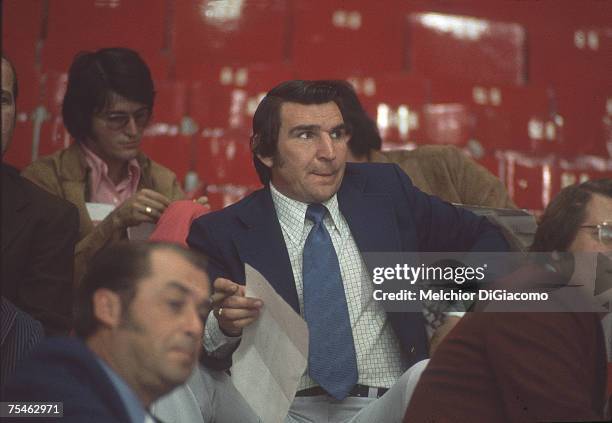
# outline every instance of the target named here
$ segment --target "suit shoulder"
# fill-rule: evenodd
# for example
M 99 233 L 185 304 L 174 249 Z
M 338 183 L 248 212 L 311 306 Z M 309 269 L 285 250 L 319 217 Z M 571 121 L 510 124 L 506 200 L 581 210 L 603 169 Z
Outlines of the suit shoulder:
M 5 387 L 3 399 L 11 401 L 29 401 L 64 402 L 64 419 L 71 422 L 82 421 L 124 421 L 127 412 L 121 409 L 121 400 L 110 379 L 92 351 L 81 340 L 66 338 L 46 339 L 34 349 L 33 353 L 20 364 Z
M 50 171 L 59 167 L 62 162 L 65 158 L 68 149 L 62 149 L 48 155 L 40 157 L 30 164 L 22 171 L 22 175 L 28 177 L 29 175 L 36 174 L 40 172 Z
M 23 177 L 33 182 L 37 185 L 52 193 L 59 194 L 61 191 L 61 182 L 66 179 L 79 180 L 84 178 L 85 173 L 80 156 L 80 149 L 76 144 L 70 147 L 57 151 L 50 155 L 41 157 L 32 163 L 23 170 L 21 174 Z
M 346 182 L 356 184 L 363 184 L 368 190 L 372 189 L 385 191 L 392 190 L 402 184 L 408 186 L 412 186 L 412 182 L 406 173 L 395 163 L 347 163 L 345 174 Z
M 411 150 L 394 150 L 377 153 L 377 157 L 383 157 L 386 161 L 399 164 L 401 166 L 405 163 L 421 167 L 429 165 L 435 166 L 439 166 L 441 161 L 460 160 L 467 157 L 459 148 L 453 145 L 423 145 Z
M 346 174 L 357 174 L 372 175 L 388 173 L 394 172 L 397 167 L 394 163 L 370 162 L 366 163 L 346 163 Z
M 8 382 L 8 386 L 17 389 L 25 384 L 36 383 L 42 391 L 47 384 L 51 386 L 61 380 L 65 381 L 64 385 L 75 379 L 85 379 L 88 374 L 98 375 L 103 374 L 103 370 L 96 360 L 94 355 L 82 341 L 70 338 L 49 338 L 38 345 L 33 351 L 30 356 L 20 363 L 13 377 Z
M 40 209 L 44 214 L 48 215 L 52 214 L 57 215 L 61 215 L 70 214 L 78 216 L 78 210 L 73 204 L 43 189 L 33 182 L 25 178 L 21 177 L 21 184 L 24 192 L 36 208 Z
M 425 157 L 429 156 L 433 156 L 435 157 L 443 155 L 448 155 L 465 154 L 457 146 L 451 145 L 424 145 L 418 147 L 411 152 L 417 156 L 421 156 Z
M 239 201 L 220 210 L 205 214 L 196 219 L 194 222 L 200 224 L 213 227 L 217 227 L 220 225 L 226 224 L 233 221 L 240 216 L 252 209 L 254 214 L 257 212 L 258 206 L 264 194 L 265 189 L 260 189 L 248 195 Z

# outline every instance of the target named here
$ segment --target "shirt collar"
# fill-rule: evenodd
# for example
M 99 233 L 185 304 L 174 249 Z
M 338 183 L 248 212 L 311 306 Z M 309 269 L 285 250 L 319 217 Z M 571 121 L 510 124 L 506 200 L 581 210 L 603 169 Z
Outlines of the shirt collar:
M 108 376 L 119 395 L 129 415 L 131 422 L 136 423 L 144 423 L 147 413 L 140 400 L 126 382 L 106 363 L 101 358 L 96 357 L 98 361 Z
M 276 189 L 272 183 L 270 183 L 270 189 L 280 225 L 288 235 L 292 242 L 299 246 L 301 240 L 306 221 L 306 211 L 309 204 L 289 198 Z M 335 230 L 342 233 L 343 223 L 338 205 L 337 194 L 334 194 L 331 198 L 321 203 L 327 208 L 328 213 L 324 220 L 328 230 Z
M 92 192 L 97 192 L 99 185 L 104 177 L 105 178 L 110 181 L 108 174 L 108 167 L 104 160 L 96 154 L 83 143 L 78 144 L 83 151 L 87 165 L 91 168 L 92 174 Z M 128 184 L 135 179 L 139 180 L 141 167 L 137 159 L 133 158 L 128 163 L 128 173 L 126 179 L 120 181 L 117 187 Z

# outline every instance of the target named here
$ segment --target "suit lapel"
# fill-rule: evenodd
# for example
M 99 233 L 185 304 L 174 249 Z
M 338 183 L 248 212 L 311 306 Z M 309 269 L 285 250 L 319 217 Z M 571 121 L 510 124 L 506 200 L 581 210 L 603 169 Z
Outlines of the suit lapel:
M 361 254 L 369 252 L 398 252 L 402 249 L 397 220 L 395 215 L 393 199 L 389 194 L 379 193 L 375 194 L 367 193 L 366 187 L 367 183 L 362 175 L 353 173 L 347 165 L 347 171 L 342 185 L 338 193 L 338 198 L 341 212 L 347 221 Z M 427 357 L 427 342 L 423 342 L 424 330 L 423 314 L 419 313 L 388 313 L 389 321 L 399 340 L 400 344 L 410 363 Z
M 347 167 L 346 174 L 338 194 L 338 199 L 340 210 L 347 222 L 360 252 L 393 252 L 400 251 L 401 247 L 398 230 L 392 199 L 388 194 L 370 194 L 365 192 L 366 182 L 362 175 L 355 174 Z
M 7 257 L 11 244 L 20 236 L 23 226 L 28 222 L 28 214 L 23 211 L 28 208 L 29 200 L 25 194 L 24 189 L 22 184 L 25 183 L 17 173 L 13 174 L 3 169 L 2 176 L 2 235 L 1 239 L 2 245 L 2 253 L 3 257 Z
M 276 291 L 295 311 L 299 313 L 299 305 L 295 283 L 289 257 L 269 188 L 265 188 L 255 195 L 249 204 L 239 213 L 238 217 L 244 226 L 234 234 L 234 244 L 242 261 L 249 264 L 266 278 Z
M 71 180 L 64 180 L 62 183 L 62 189 L 64 193 L 64 199 L 76 205 L 79 211 L 80 225 L 81 237 L 93 231 L 94 226 L 86 207 L 86 194 L 87 184 L 85 181 Z
M 87 211 L 86 202 L 89 195 L 89 188 L 88 184 L 89 178 L 89 169 L 81 149 L 77 143 L 73 143 L 69 148 L 65 150 L 65 156 L 61 163 L 61 186 L 63 193 L 63 198 L 76 205 L 79 211 L 81 237 L 93 231 L 94 227 L 93 223 Z

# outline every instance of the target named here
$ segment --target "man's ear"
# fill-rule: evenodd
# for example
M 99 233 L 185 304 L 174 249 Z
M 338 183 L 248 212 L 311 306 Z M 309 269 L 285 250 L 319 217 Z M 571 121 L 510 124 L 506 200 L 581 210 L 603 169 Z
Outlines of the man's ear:
M 122 310 L 121 301 L 118 294 L 106 288 L 99 288 L 93 295 L 93 310 L 95 318 L 103 325 L 112 328 L 116 328 L 121 323 Z
M 250 142 L 250 146 L 251 150 L 262 163 L 266 166 L 270 168 L 273 166 L 273 157 L 265 157 L 259 153 L 261 140 L 261 134 L 256 134 L 251 137 Z
M 266 166 L 270 168 L 272 168 L 273 167 L 274 161 L 272 156 L 268 157 L 265 157 L 259 154 L 257 154 L 257 158 Z

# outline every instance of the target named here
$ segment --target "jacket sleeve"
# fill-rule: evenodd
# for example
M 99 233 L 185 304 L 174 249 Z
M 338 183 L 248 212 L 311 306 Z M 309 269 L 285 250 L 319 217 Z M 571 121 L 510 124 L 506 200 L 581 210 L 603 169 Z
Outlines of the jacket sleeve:
M 120 241 L 123 237 L 126 228 L 120 228 L 114 214 L 111 213 L 88 234 L 81 239 L 77 245 L 75 253 L 75 280 L 77 284 L 84 275 L 89 262 L 97 252 L 105 246 Z M 179 200 L 183 199 L 185 195 L 174 173 L 156 164 L 152 169 L 152 175 L 154 182 L 154 187 L 143 187 L 152 189 L 166 196 L 171 201 Z
M 115 214 L 111 214 L 93 228 L 93 230 L 86 235 L 78 242 L 75 252 L 75 281 L 77 285 L 85 273 L 89 262 L 99 250 L 106 246 L 120 241 L 124 236 L 125 228 L 121 228 L 116 220 Z M 184 195 L 175 175 L 167 169 L 162 168 L 163 172 L 160 176 L 154 169 L 154 187 L 143 187 L 156 190 L 167 197 L 172 201 L 183 199 Z M 87 214 L 86 210 L 81 212 Z M 158 169 L 162 166 L 156 166 Z
M 101 222 L 86 234 L 83 223 L 89 218 L 88 211 L 79 204 L 74 204 L 78 209 L 78 214 L 81 221 L 79 228 L 76 246 L 74 248 L 73 260 L 74 276 L 74 286 L 77 286 L 84 275 L 88 263 L 97 251 L 112 241 L 118 241 L 122 235 L 122 231 L 117 229 L 115 224 L 110 217 Z M 52 194 L 64 199 L 67 198 L 61 183 L 61 179 L 56 166 L 50 158 L 43 158 L 33 163 L 22 172 L 22 176 L 28 179 Z
M 78 239 L 78 233 L 79 221 L 77 209 L 70 203 L 64 202 L 55 206 L 45 208 L 44 217 L 38 221 L 37 225 L 33 232 L 34 236 L 32 240 L 28 265 L 19 288 L 21 297 L 28 303 L 28 308 L 36 319 L 42 321 L 47 335 L 67 334 L 72 326 L 72 307 L 73 273 L 75 245 Z
M 76 273 L 74 257 L 79 238 L 79 211 L 74 205 L 66 201 L 47 201 L 38 205 L 41 218 L 37 221 L 30 253 L 29 265 L 20 288 L 28 304 L 28 312 L 43 323 L 46 333 L 50 335 L 56 335 L 69 332 L 72 322 L 72 297 L 73 283 Z M 56 197 L 62 198 L 63 194 L 58 177 L 52 165 L 48 161 L 40 160 L 33 163 L 22 172 L 22 176 Z
M 410 179 L 398 166 L 394 165 L 396 175 L 403 190 L 404 198 L 408 200 L 407 204 L 399 199 L 397 204 L 403 204 L 413 212 L 415 222 L 411 222 L 417 229 L 417 241 L 420 252 L 461 252 L 474 251 L 485 252 L 508 251 L 509 247 L 500 229 L 491 223 L 485 217 L 480 217 L 469 211 L 458 208 L 442 201 L 436 197 L 428 195 L 414 187 Z
M 229 338 L 222 333 L 215 317 L 211 312 L 206 324 L 203 342 L 205 348 L 200 358 L 200 362 L 206 367 L 217 370 L 222 370 L 229 369 L 232 364 L 232 354 L 238 345 L 240 338 Z M 187 239 L 187 243 L 190 248 L 205 253 L 207 260 L 207 269 L 211 282 L 220 277 L 227 278 L 231 280 L 236 280 L 231 275 L 230 271 L 223 265 L 224 261 L 222 253 L 218 247 L 220 244 L 216 242 L 207 224 L 203 223 L 204 219 L 198 218 L 192 224 Z
M 86 271 L 88 264 L 99 250 L 107 245 L 121 240 L 124 230 L 118 229 L 112 215 L 110 215 L 94 227 L 92 231 L 79 240 L 75 249 L 74 261 L 75 277 L 74 276 L 75 286 L 78 286 Z
M 21 176 L 29 180 L 44 189 L 48 192 L 59 197 L 64 198 L 59 176 L 56 171 L 56 170 L 51 161 L 45 158 L 36 161 L 29 165 L 21 172 Z
M 152 186 L 142 186 L 142 188 L 148 188 L 154 190 L 167 197 L 171 202 L 185 199 L 185 195 L 175 174 L 169 169 L 149 159 L 148 160 L 150 168 L 150 178 L 144 179 L 151 181 Z
M 224 265 L 227 261 L 222 252 L 220 247 L 222 243 L 216 240 L 210 229 L 213 224 L 208 220 L 211 215 L 205 215 L 192 222 L 186 241 L 189 247 L 204 254 L 208 260 L 207 263 L 208 274 L 212 282 L 218 278 L 227 278 L 237 283 L 242 283 L 233 276 L 228 265 Z
M 489 359 L 497 365 L 492 367 L 499 387 L 508 421 L 602 421 L 605 399 L 605 350 L 600 322 L 595 313 L 489 313 L 490 326 L 495 329 L 489 330 L 484 343 Z M 529 346 L 523 353 L 519 353 L 518 346 Z

